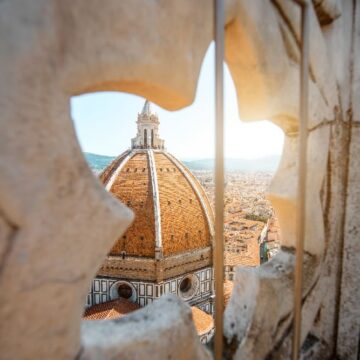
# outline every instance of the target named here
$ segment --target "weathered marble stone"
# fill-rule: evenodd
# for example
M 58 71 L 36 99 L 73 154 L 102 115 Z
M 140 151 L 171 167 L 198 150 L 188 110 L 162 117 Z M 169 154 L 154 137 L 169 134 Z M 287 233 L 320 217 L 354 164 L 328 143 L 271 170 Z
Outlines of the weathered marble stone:
M 131 314 L 124 318 L 108 321 L 85 321 L 82 325 L 82 349 L 78 359 L 104 359 L 117 358 L 133 360 L 154 357 L 159 360 L 172 358 L 181 359 L 194 359 L 209 360 L 213 357 L 200 342 L 193 323 L 191 309 L 174 295 L 166 295 L 154 303 Z
M 232 296 L 225 312 L 225 336 L 229 345 L 227 352 L 227 357 L 237 359 L 262 359 L 271 353 L 272 349 L 283 340 L 287 333 L 292 319 L 291 313 L 293 305 L 293 282 L 295 257 L 293 252 L 283 248 L 276 256 L 267 263 L 257 268 L 236 268 L 235 285 Z M 304 296 L 308 295 L 318 276 L 316 272 L 318 261 L 315 256 L 306 255 L 304 263 Z M 303 339 L 307 336 L 304 330 Z
M 318 18 L 321 25 L 328 25 L 341 16 L 341 4 L 340 6 L 341 1 L 339 0 L 313 0 L 314 5 L 317 15 Z
M 81 339 L 80 330 L 84 301 L 90 282 L 112 244 L 131 222 L 133 216 L 129 210 L 110 196 L 93 177 L 81 153 L 70 117 L 69 100 L 72 95 L 101 90 L 124 91 L 140 95 L 170 110 L 179 109 L 193 102 L 202 59 L 213 37 L 213 2 L 209 0 L 184 1 L 109 0 L 102 4 L 94 0 L 61 1 L 47 0 L 2 0 L 0 4 L 0 284 L 0 356 L 5 359 L 28 359 L 107 358 L 115 354 L 130 354 L 135 358 L 144 357 L 144 351 L 152 351 L 151 356 L 166 357 L 172 349 L 172 358 L 185 358 L 184 346 L 188 346 L 192 358 L 205 358 L 209 356 L 197 341 L 186 308 L 174 301 L 166 305 L 166 298 L 125 321 L 84 325 Z M 359 4 L 355 1 L 315 0 L 311 13 L 309 126 L 308 189 L 306 239 L 307 262 L 304 267 L 306 275 L 303 315 L 304 322 L 302 339 L 309 339 L 306 354 L 316 350 L 318 358 L 356 356 L 358 281 L 356 265 L 358 261 L 358 173 L 359 69 Z M 297 138 L 299 105 L 299 9 L 295 1 L 269 0 L 228 0 L 226 4 L 226 60 L 235 83 L 241 118 L 248 121 L 269 119 L 283 128 L 287 136 L 282 163 L 273 181 L 271 195 L 283 229 L 283 244 L 293 248 L 295 236 Z M 239 358 L 276 354 L 277 358 L 289 357 L 290 333 L 292 302 L 291 277 L 294 259 L 288 253 L 253 271 L 239 271 L 229 309 L 226 313 L 225 332 L 228 340 L 238 339 L 226 346 L 226 352 Z M 138 330 L 157 314 L 160 320 L 151 322 L 151 329 L 165 335 L 160 339 L 139 330 L 148 343 L 140 343 L 134 329 L 125 340 L 122 335 L 138 321 Z M 279 307 L 274 314 L 265 310 L 269 302 Z M 102 331 L 113 332 L 117 343 L 102 335 Z M 263 336 L 274 330 L 278 332 L 268 340 Z M 247 282 L 253 278 L 255 287 Z
M 356 359 L 359 353 L 360 308 L 360 275 L 359 271 L 360 237 L 360 222 L 359 224 L 360 204 L 360 127 L 357 126 L 351 129 L 351 137 L 347 194 L 346 214 L 345 223 L 345 231 L 343 243 L 343 256 L 341 284 L 340 307 L 339 311 L 338 348 L 338 357 L 345 359 Z
M 323 213 L 320 198 L 320 194 L 326 170 L 327 158 L 330 137 L 328 125 L 310 132 L 308 140 L 308 156 L 306 206 L 306 231 L 307 235 L 304 246 L 305 251 L 315 255 L 321 256 L 325 248 L 325 238 L 323 220 Z M 281 241 L 283 247 L 296 248 L 296 230 L 297 217 L 297 185 L 298 163 L 298 138 L 293 136 L 287 136 L 285 140 L 283 155 L 277 172 L 272 180 L 267 196 L 274 206 L 279 220 L 282 236 Z

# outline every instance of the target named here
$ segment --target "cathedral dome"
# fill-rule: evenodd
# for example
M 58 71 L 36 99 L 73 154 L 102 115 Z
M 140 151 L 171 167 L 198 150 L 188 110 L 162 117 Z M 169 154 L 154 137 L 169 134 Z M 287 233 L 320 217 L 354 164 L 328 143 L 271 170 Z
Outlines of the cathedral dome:
M 135 220 L 124 235 L 120 237 L 110 251 L 111 256 L 124 254 L 133 256 L 156 257 L 158 253 L 164 257 L 211 246 L 212 222 L 210 205 L 202 187 L 191 173 L 183 164 L 170 154 L 162 150 L 144 149 L 133 149 L 127 151 L 115 160 L 101 175 L 101 180 L 109 191 L 134 211 L 135 215 Z
M 146 101 L 142 112 L 138 114 L 138 130 L 137 135 L 132 141 L 132 147 L 114 160 L 100 175 L 100 179 L 108 191 L 134 211 L 135 215 L 134 221 L 125 233 L 117 239 L 99 273 L 108 276 L 129 273 L 130 278 L 141 276 L 151 280 L 155 279 L 159 280 L 159 271 L 164 278 L 177 275 L 184 271 L 180 268 L 184 266 L 191 269 L 212 264 L 213 215 L 211 207 L 204 190 L 198 181 L 186 166 L 165 150 L 163 140 L 158 137 L 158 116 L 151 111 L 150 103 Z M 159 266 L 154 263 L 163 261 L 163 267 L 159 270 Z M 119 269 L 119 257 L 124 260 Z M 126 264 L 126 259 L 133 259 Z

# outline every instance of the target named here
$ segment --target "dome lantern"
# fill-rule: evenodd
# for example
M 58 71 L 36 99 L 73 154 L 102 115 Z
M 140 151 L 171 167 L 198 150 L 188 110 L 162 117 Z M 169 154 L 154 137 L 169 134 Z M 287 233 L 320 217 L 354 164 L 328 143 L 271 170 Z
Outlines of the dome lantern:
M 152 111 L 151 104 L 148 100 L 146 100 L 143 107 L 142 112 L 138 114 L 137 125 L 137 133 L 136 137 L 131 140 L 131 149 L 160 149 L 164 150 L 164 140 L 159 138 L 159 133 L 158 129 L 159 125 L 158 115 Z

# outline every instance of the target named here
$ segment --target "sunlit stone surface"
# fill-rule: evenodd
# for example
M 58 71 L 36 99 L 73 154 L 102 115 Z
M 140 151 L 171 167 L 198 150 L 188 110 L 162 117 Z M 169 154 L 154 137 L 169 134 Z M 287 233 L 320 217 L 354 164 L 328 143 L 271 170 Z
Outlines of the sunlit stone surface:
M 147 310 L 152 319 L 145 345 L 137 340 L 137 331 L 126 331 L 126 342 L 112 342 L 124 335 L 126 325 L 122 322 L 88 325 L 80 332 L 83 303 L 90 282 L 118 234 L 125 231 L 133 217 L 127 208 L 110 197 L 93 177 L 80 152 L 69 115 L 69 96 L 86 92 L 102 90 L 128 91 L 143 96 L 168 109 L 178 109 L 193 102 L 201 62 L 213 36 L 212 0 L 189 1 L 110 0 L 100 4 L 93 0 L 64 1 L 42 0 L 17 1 L 3 0 L 0 4 L 0 283 L 0 356 L 5 359 L 27 359 L 102 358 L 116 354 L 129 354 L 133 358 L 143 358 L 145 353 L 161 358 L 206 358 L 210 355 L 199 343 L 189 316 L 189 309 L 177 300 L 166 306 L 163 298 L 136 318 L 137 327 L 145 330 Z M 308 162 L 310 183 L 307 207 L 306 249 L 303 336 L 308 338 L 303 352 L 321 358 L 357 359 L 358 355 L 359 297 L 358 267 L 360 219 L 358 214 L 360 176 L 359 169 L 359 114 L 360 64 L 359 5 L 356 1 L 316 0 L 311 12 L 310 147 Z M 270 119 L 281 126 L 288 136 L 282 163 L 269 192 L 281 225 L 292 224 L 297 205 L 293 198 L 296 191 L 299 67 L 299 9 L 295 1 L 269 0 L 226 0 L 226 59 L 236 86 L 242 120 Z M 291 282 L 283 280 L 291 275 L 291 252 L 295 242 L 295 226 L 289 227 L 283 244 L 287 246 L 281 258 L 276 257 L 254 274 L 239 269 L 235 287 L 239 287 L 255 277 L 261 296 L 250 288 L 246 295 L 252 306 L 237 323 L 225 322 L 226 354 L 238 358 L 255 352 L 285 358 L 289 353 L 292 291 Z M 273 299 L 272 289 L 278 289 L 282 300 L 281 319 L 270 311 L 264 312 L 264 305 Z M 242 294 L 235 291 L 226 319 L 243 304 Z M 262 324 L 273 334 L 272 341 L 256 342 L 257 333 L 262 340 Z M 247 324 L 261 318 L 263 322 L 249 333 Z M 274 279 L 267 266 L 277 269 Z

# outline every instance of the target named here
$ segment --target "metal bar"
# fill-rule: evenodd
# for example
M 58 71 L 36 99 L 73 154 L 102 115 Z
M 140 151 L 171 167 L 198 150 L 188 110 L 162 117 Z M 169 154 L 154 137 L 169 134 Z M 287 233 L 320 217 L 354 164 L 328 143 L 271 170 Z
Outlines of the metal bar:
M 309 69 L 309 36 L 310 28 L 309 23 L 310 7 L 308 1 L 302 1 L 301 6 L 301 49 L 300 72 L 300 84 L 299 135 L 299 162 L 298 185 L 298 209 L 296 251 L 295 269 L 294 290 L 294 315 L 292 353 L 292 360 L 298 359 L 301 343 L 301 321 L 302 299 L 302 280 L 303 264 L 304 244 L 306 220 L 306 189 L 307 167 L 308 113 L 308 91 Z
M 224 52 L 224 25 L 225 21 L 224 4 L 224 0 L 214 0 L 215 60 L 215 237 L 214 260 L 215 282 L 215 329 L 214 350 L 215 360 L 222 360 L 223 346 L 223 322 L 224 300 L 223 288 L 224 278 L 224 246 L 223 239 L 224 217 L 224 122 L 223 115 L 224 111 L 223 96 L 223 74 Z

